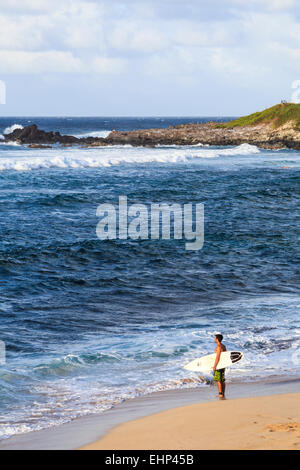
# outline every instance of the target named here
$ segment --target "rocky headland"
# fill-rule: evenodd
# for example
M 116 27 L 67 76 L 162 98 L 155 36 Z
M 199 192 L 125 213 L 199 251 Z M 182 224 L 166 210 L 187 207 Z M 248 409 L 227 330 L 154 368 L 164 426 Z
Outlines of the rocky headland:
M 184 124 L 167 128 L 159 128 L 125 131 L 112 131 L 106 138 L 94 137 L 79 138 L 68 135 L 62 135 L 58 132 L 48 132 L 41 130 L 35 125 L 28 126 L 22 129 L 15 129 L 12 133 L 5 135 L 5 140 L 25 144 L 29 144 L 31 148 L 42 148 L 54 144 L 65 146 L 79 145 L 85 147 L 91 147 L 111 145 L 120 145 L 129 144 L 133 146 L 140 146 L 153 147 L 159 145 L 191 145 L 204 144 L 220 146 L 233 146 L 245 143 L 268 149 L 276 149 L 284 147 L 295 149 L 300 149 L 300 104 L 282 103 L 262 111 L 222 124 L 214 122 Z

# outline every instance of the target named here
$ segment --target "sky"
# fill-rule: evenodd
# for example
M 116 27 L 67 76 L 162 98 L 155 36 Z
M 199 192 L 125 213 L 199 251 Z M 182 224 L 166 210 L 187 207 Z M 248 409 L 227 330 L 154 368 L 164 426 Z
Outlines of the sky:
M 258 111 L 285 99 L 291 101 L 293 81 L 300 80 L 300 0 L 65 0 L 0 0 L 0 93 L 0 103 L 4 83 L 6 88 L 6 104 L 0 104 L 0 115 L 5 116 L 236 116 Z

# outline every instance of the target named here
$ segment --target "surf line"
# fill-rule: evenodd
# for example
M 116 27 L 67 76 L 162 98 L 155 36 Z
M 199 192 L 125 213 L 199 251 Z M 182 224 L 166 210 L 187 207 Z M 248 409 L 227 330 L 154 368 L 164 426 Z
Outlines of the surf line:
M 140 203 L 132 204 L 128 206 L 127 196 L 119 196 L 119 203 L 116 205 L 109 203 L 103 203 L 98 206 L 96 212 L 97 217 L 101 218 L 96 227 L 96 231 L 97 237 L 101 240 L 125 240 L 129 239 L 134 240 L 145 240 L 149 239 L 156 240 L 160 239 L 167 240 L 173 239 L 180 240 L 184 238 L 188 240 L 185 244 L 185 249 L 196 251 L 202 249 L 204 242 L 204 204 L 200 203 L 195 204 L 190 202 L 185 204 L 173 203 L 169 204 L 165 203 L 152 203 L 148 205 Z

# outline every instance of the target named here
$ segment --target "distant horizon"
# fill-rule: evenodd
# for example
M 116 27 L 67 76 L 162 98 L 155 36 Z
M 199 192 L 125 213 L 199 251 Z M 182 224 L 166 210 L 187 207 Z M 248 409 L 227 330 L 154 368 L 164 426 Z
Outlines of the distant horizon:
M 236 117 L 240 117 L 243 115 L 130 115 L 132 116 L 126 115 L 0 115 L 0 119 L 13 118 L 124 118 L 128 119 L 143 118 L 211 118 Z

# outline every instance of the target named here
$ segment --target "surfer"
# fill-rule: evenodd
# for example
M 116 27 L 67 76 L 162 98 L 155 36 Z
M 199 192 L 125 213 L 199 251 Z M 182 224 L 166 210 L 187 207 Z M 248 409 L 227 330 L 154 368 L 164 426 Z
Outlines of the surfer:
M 215 337 L 215 342 L 217 345 L 215 349 L 216 357 L 215 362 L 213 367 L 214 375 L 213 379 L 217 382 L 218 386 L 219 394 L 219 398 L 224 398 L 225 396 L 225 368 L 223 369 L 216 370 L 218 369 L 216 369 L 220 359 L 221 353 L 226 351 L 226 347 L 222 342 L 223 338 L 223 334 L 216 334 Z

